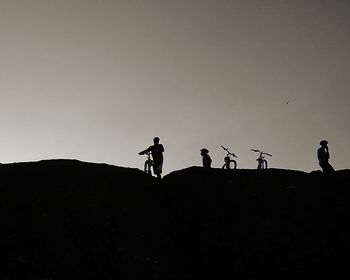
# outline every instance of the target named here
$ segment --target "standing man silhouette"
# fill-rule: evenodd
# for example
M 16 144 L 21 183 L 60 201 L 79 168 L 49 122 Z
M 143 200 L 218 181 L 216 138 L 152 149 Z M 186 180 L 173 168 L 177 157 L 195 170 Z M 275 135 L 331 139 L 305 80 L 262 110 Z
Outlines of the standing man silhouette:
M 163 157 L 164 148 L 162 144 L 159 144 L 160 139 L 158 138 L 160 137 L 154 137 L 153 141 L 154 143 L 155 144 L 151 146 L 145 150 L 139 153 L 139 155 L 141 155 L 151 152 L 153 161 L 153 170 L 158 179 L 161 179 L 161 177 L 163 162 L 164 158 Z
M 334 168 L 329 164 L 329 159 L 330 157 L 328 147 L 328 143 L 326 140 L 322 140 L 320 143 L 321 147 L 319 148 L 317 152 L 317 156 L 319 161 L 319 164 L 322 169 L 324 174 L 329 174 L 335 172 Z
M 209 155 L 208 156 L 209 151 L 205 148 L 203 148 L 200 150 L 201 152 L 203 167 L 207 168 L 211 168 L 211 165 L 212 161 Z

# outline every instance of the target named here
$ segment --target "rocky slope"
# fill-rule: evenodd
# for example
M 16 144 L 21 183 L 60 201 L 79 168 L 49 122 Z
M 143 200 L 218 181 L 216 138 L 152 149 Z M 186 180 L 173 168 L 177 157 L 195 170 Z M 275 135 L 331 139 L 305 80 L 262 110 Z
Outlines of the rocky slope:
M 347 272 L 346 258 L 349 247 L 347 224 L 349 220 L 349 170 L 339 171 L 332 176 L 324 176 L 319 172 L 308 173 L 286 170 L 242 170 L 228 171 L 195 167 L 171 173 L 159 183 L 139 170 L 70 160 L 53 160 L 37 162 L 0 165 L 0 279 L 218 279 L 256 279 L 266 276 L 276 276 L 291 279 L 301 276 L 318 277 L 345 276 Z

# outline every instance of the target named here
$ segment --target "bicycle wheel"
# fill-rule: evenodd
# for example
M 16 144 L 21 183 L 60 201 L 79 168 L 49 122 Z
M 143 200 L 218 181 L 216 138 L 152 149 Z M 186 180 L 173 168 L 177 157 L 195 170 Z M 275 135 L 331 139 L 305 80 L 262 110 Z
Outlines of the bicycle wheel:
M 268 167 L 267 161 L 266 160 L 262 160 L 261 165 L 261 169 L 267 169 Z
M 236 169 L 237 167 L 237 162 L 235 160 L 231 160 L 227 162 L 222 166 L 222 169 Z
M 146 160 L 144 166 L 144 170 L 147 174 L 151 174 L 151 162 L 147 160 L 147 162 Z
M 237 167 L 237 162 L 235 160 L 231 160 L 229 161 L 229 165 L 228 169 L 236 169 Z
M 262 165 L 261 160 L 257 159 L 258 163 L 257 169 L 260 170 Z

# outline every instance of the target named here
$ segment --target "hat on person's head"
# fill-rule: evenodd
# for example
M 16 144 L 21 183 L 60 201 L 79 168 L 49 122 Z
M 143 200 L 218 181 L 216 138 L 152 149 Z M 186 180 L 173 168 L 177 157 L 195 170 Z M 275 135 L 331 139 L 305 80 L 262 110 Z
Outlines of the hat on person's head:
M 320 143 L 321 146 L 325 146 L 329 143 L 325 140 L 322 140 Z

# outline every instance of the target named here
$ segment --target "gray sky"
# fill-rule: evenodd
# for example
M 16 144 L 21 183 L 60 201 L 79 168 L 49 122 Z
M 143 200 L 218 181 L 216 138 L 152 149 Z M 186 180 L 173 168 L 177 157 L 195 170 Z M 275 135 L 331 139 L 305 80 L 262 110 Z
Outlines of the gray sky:
M 152 144 L 153 136 L 159 136 L 165 148 L 165 173 L 201 163 L 200 148 L 209 148 L 214 166 L 221 168 L 225 154 L 219 144 L 225 145 L 238 155 L 239 168 L 256 168 L 256 156 L 250 148 L 262 149 L 274 156 L 268 159 L 271 167 L 310 171 L 319 168 L 315 154 L 321 139 L 329 140 L 332 165 L 337 169 L 350 168 L 349 128 L 350 110 L 350 35 L 350 1 L 346 0 L 236 0 L 42 0 L 0 0 L 0 140 L 0 162 L 29 161 L 54 158 L 74 158 L 85 161 L 100 162 L 123 166 L 142 168 L 144 159 L 136 153 Z

